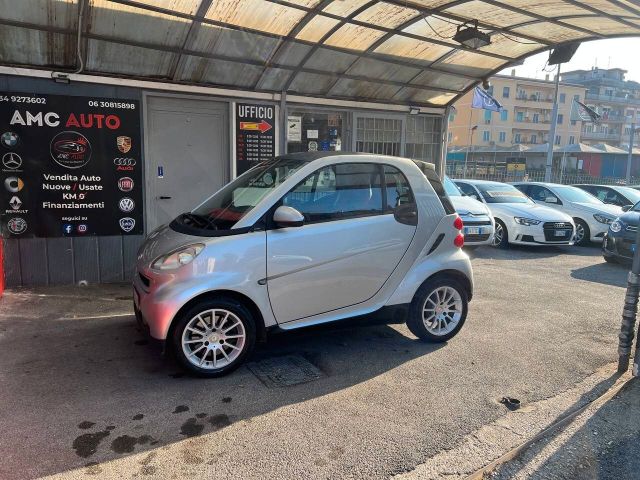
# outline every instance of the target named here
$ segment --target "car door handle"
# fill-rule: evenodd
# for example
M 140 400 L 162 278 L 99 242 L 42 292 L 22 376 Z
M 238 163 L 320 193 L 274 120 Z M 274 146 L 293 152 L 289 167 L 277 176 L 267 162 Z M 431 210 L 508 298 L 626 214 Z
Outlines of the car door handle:
M 164 200 L 168 199 L 172 199 L 172 197 L 170 196 L 160 196 L 157 198 Z

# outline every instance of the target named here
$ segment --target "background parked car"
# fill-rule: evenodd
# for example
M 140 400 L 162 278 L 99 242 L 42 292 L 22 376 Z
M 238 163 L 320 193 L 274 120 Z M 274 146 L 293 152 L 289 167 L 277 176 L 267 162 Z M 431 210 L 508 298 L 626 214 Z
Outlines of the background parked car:
M 506 248 L 511 243 L 530 245 L 564 245 L 571 244 L 573 240 L 575 229 L 574 223 L 570 216 L 544 206 L 537 205 L 530 199 L 512 185 L 498 182 L 474 180 L 454 180 L 466 196 L 478 199 L 487 205 L 495 219 L 495 232 L 492 246 Z
M 446 191 L 453 204 L 456 211 L 462 219 L 464 224 L 463 233 L 465 237 L 465 246 L 472 246 L 489 245 L 493 240 L 495 229 L 495 220 L 488 207 L 482 202 L 470 196 L 464 196 L 456 184 L 446 176 L 443 182 Z
M 607 185 L 578 184 L 573 186 L 580 188 L 593 195 L 606 204 L 609 204 L 624 207 L 628 210 L 634 205 L 640 201 L 640 191 L 636 189 L 627 186 Z
M 539 182 L 517 182 L 513 185 L 539 204 L 543 204 L 570 215 L 574 220 L 576 227 L 576 233 L 575 244 L 582 246 L 586 245 L 591 241 L 602 241 L 608 226 L 623 212 L 619 206 L 607 205 L 594 196 L 579 188 L 573 186 Z
M 630 262 L 633 258 L 636 247 L 636 241 L 637 229 L 640 222 L 640 204 L 636 204 L 632 209 L 626 212 L 612 222 L 604 238 L 602 246 L 602 252 L 604 259 L 608 262 Z

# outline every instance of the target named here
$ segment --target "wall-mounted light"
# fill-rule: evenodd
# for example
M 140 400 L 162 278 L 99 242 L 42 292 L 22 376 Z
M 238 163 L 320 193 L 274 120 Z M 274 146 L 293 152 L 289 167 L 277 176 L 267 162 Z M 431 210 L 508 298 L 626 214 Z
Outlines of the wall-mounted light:
M 454 41 L 473 49 L 477 49 L 490 44 L 491 42 L 489 35 L 479 30 L 477 20 L 473 20 L 474 26 L 467 25 L 471 22 L 466 22 L 463 24 L 458 26 L 456 33 L 453 38 Z
M 411 115 L 416 115 L 420 113 L 420 108 L 418 107 L 410 106 L 409 113 Z

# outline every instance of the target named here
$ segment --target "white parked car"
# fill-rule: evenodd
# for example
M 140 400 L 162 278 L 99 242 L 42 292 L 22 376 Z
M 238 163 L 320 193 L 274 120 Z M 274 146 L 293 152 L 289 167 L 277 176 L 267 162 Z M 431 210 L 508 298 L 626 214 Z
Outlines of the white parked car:
M 573 243 L 575 226 L 571 217 L 554 209 L 538 205 L 513 186 L 508 184 L 493 181 L 467 180 L 454 180 L 464 194 L 484 202 L 489 208 L 495 219 L 495 232 L 492 246 L 506 248 L 510 243 L 528 245 L 569 245 Z
M 464 243 L 462 224 L 434 171 L 423 173 L 412 160 L 378 155 L 319 152 L 286 155 L 255 166 L 211 196 L 199 206 L 151 233 L 139 250 L 133 284 L 135 313 L 139 322 L 149 327 L 151 336 L 164 342 L 186 369 L 203 376 L 220 376 L 238 367 L 249 354 L 257 339 L 265 338 L 267 331 L 293 329 L 375 313 L 391 322 L 405 321 L 413 334 L 426 341 L 443 342 L 456 335 L 464 323 L 474 287 L 470 259 L 461 249 Z
M 537 182 L 517 182 L 513 185 L 537 203 L 545 205 L 560 211 L 572 217 L 576 226 L 576 234 L 575 243 L 582 246 L 587 245 L 591 241 L 602 241 L 604 236 L 612 222 L 623 213 L 621 207 L 605 204 L 594 196 L 579 188 L 567 185 Z
M 464 196 L 456 184 L 446 176 L 443 183 L 448 195 L 451 200 L 456 211 L 460 216 L 464 223 L 463 232 L 465 239 L 465 246 L 472 246 L 489 245 L 493 243 L 495 228 L 495 222 L 494 217 L 486 204 L 470 196 Z

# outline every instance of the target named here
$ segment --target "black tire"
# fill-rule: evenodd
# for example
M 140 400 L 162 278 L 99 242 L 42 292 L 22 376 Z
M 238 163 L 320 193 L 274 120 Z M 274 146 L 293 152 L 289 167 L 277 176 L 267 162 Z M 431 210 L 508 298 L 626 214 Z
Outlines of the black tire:
M 590 230 L 587 224 L 583 220 L 575 218 L 574 220 L 576 225 L 576 234 L 577 236 L 578 228 L 582 228 L 584 233 L 581 240 L 576 242 L 575 244 L 582 247 L 591 245 L 590 236 Z
M 454 278 L 447 276 L 440 276 L 424 282 L 416 293 L 410 305 L 406 323 L 408 328 L 415 336 L 424 341 L 434 343 L 446 342 L 457 334 L 465 323 L 468 309 L 468 293 L 464 286 Z M 428 330 L 423 319 L 423 309 L 428 299 L 437 289 L 442 287 L 450 287 L 457 291 L 460 297 L 461 303 L 461 315 L 456 326 L 448 334 L 437 335 Z
M 219 377 L 230 373 L 241 365 L 254 348 L 256 340 L 256 324 L 252 314 L 243 304 L 233 299 L 225 297 L 220 297 L 215 299 L 208 299 L 197 303 L 181 314 L 177 320 L 172 332 L 171 342 L 172 352 L 179 364 L 189 372 L 202 377 Z M 231 313 L 241 322 L 244 329 L 245 337 L 240 353 L 229 363 L 220 368 L 203 368 L 193 364 L 189 359 L 182 346 L 182 338 L 187 326 L 196 316 L 216 309 L 225 310 Z M 221 348 L 226 354 L 233 351 L 224 349 L 224 341 L 220 340 L 221 346 L 215 341 L 216 348 Z M 211 363 L 214 355 L 218 359 L 218 352 L 212 352 Z M 209 358 L 209 353 L 205 353 L 205 359 Z M 218 361 L 223 361 L 222 354 Z M 208 350 L 208 343 L 204 350 Z M 194 348 L 200 348 L 199 344 Z M 229 344 L 225 348 L 231 348 Z
M 617 264 L 619 263 L 615 257 L 611 256 L 603 255 L 604 260 L 608 263 Z
M 495 219 L 496 233 L 501 231 L 502 235 L 499 242 L 497 242 L 497 238 L 494 233 L 494 238 L 492 241 L 491 246 L 495 248 L 499 248 L 504 249 L 508 248 L 509 244 L 508 239 L 508 231 L 505 225 L 501 220 Z

